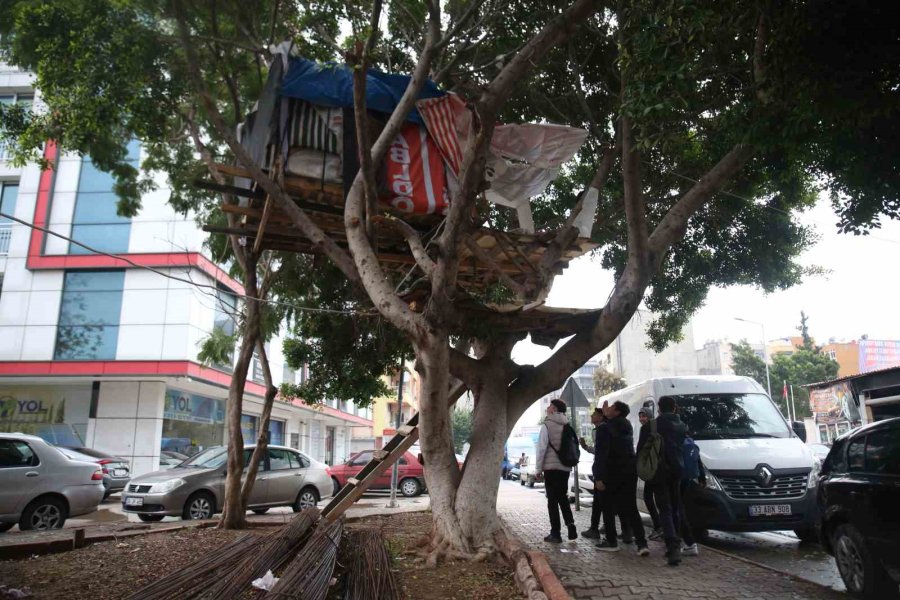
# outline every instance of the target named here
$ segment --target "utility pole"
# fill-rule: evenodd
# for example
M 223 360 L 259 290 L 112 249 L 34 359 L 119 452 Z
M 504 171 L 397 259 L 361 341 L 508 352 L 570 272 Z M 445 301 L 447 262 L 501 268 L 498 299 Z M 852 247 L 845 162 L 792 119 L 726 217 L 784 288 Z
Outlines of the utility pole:
M 395 431 L 398 431 L 402 425 L 402 415 L 403 393 L 405 369 L 405 360 L 401 359 L 400 367 L 398 396 L 397 409 L 395 424 Z M 392 467 L 391 482 L 391 490 L 389 508 L 395 508 L 398 506 L 397 501 L 397 494 L 398 472 L 399 458 L 394 463 Z

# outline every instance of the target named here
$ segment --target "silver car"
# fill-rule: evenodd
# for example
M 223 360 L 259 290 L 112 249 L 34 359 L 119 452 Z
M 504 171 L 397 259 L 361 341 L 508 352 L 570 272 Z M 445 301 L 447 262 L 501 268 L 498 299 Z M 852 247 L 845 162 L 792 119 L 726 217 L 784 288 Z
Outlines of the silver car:
M 22 530 L 40 530 L 61 528 L 67 518 L 93 512 L 102 500 L 105 492 L 101 468 L 95 463 L 70 459 L 39 437 L 22 434 L 0 433 L 0 532 L 8 530 L 17 523 Z
M 136 513 L 143 522 L 160 521 L 164 516 L 179 516 L 185 519 L 207 519 L 223 509 L 227 453 L 227 448 L 219 446 L 210 448 L 171 468 L 133 478 L 122 495 L 123 510 L 129 513 Z M 260 515 L 275 506 L 292 506 L 295 512 L 314 506 L 322 499 L 333 495 L 333 485 L 328 467 L 295 450 L 280 446 L 269 446 L 267 455 L 260 463 L 257 476 L 247 507 Z M 254 446 L 244 446 L 244 464 L 249 462 Z

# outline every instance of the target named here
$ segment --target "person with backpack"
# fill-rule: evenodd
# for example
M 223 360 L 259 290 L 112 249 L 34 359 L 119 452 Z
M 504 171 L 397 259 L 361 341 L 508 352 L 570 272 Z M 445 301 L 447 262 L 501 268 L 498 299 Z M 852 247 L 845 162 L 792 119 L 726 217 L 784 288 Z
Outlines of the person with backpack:
M 676 566 L 681 563 L 682 553 L 681 539 L 677 527 L 682 474 L 684 470 L 683 449 L 687 428 L 676 413 L 676 400 L 668 395 L 658 399 L 659 417 L 650 421 L 641 427 L 637 450 L 638 473 L 643 480 L 652 484 L 654 488 L 654 499 L 660 514 L 660 521 L 666 546 L 666 557 L 669 566 Z
M 686 434 L 682 451 L 684 467 L 680 484 L 680 501 L 676 514 L 677 520 L 676 527 L 680 532 L 683 539 L 682 554 L 686 556 L 697 556 L 699 551 L 691 525 L 687 517 L 687 504 L 691 495 L 693 486 L 698 485 L 705 488 L 706 482 L 705 468 L 701 460 L 699 447 L 692 438 L 690 434 Z
M 663 538 L 663 532 L 660 523 L 658 510 L 655 503 L 652 483 L 645 482 L 643 490 L 643 497 L 644 503 L 651 518 L 653 531 L 649 536 L 649 540 L 658 540 Z M 648 423 L 652 417 L 651 409 L 642 407 L 639 411 L 639 421 L 641 426 Z
M 633 427 L 627 419 L 630 409 L 624 402 L 618 401 L 607 407 L 604 412 L 607 421 L 598 427 L 593 470 L 595 488 L 603 492 L 604 507 L 603 511 L 605 538 L 595 545 L 600 551 L 615 552 L 619 550 L 614 517 L 619 514 L 624 529 L 629 526 L 637 546 L 637 551 L 640 556 L 647 556 L 649 552 L 643 526 L 636 502 L 637 475 L 633 436 Z
M 571 508 L 568 501 L 567 490 L 569 475 L 572 466 L 577 465 L 580 454 L 577 435 L 568 422 L 566 415 L 567 406 L 559 399 L 551 401 L 547 408 L 547 415 L 541 428 L 537 448 L 537 456 L 535 466 L 536 474 L 543 471 L 551 530 L 549 535 L 544 538 L 545 543 L 562 543 L 561 533 L 560 512 L 567 528 L 568 540 L 575 540 L 578 536 Z

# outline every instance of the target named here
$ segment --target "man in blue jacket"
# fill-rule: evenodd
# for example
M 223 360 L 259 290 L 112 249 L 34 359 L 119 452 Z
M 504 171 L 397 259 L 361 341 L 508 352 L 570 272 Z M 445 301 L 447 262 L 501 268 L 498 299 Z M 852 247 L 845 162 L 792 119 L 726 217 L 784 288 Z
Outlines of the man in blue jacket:
M 630 411 L 628 404 L 618 401 L 604 410 L 607 421 L 598 427 L 593 470 L 595 488 L 604 492 L 604 520 L 605 538 L 595 546 L 600 550 L 608 552 L 615 552 L 619 550 L 615 526 L 615 515 L 619 514 L 623 527 L 630 527 L 636 541 L 638 554 L 645 557 L 649 554 L 643 525 L 636 503 L 637 473 L 632 424 L 626 419 Z
M 662 455 L 656 474 L 652 481 L 656 503 L 667 549 L 666 555 L 669 565 L 676 566 L 680 564 L 682 555 L 681 540 L 678 534 L 677 520 L 681 505 L 680 485 L 684 470 L 683 449 L 687 428 L 676 413 L 676 400 L 668 395 L 658 399 L 659 417 L 655 419 L 657 432 L 662 438 Z M 638 454 L 650 437 L 653 420 L 641 427 L 637 449 Z

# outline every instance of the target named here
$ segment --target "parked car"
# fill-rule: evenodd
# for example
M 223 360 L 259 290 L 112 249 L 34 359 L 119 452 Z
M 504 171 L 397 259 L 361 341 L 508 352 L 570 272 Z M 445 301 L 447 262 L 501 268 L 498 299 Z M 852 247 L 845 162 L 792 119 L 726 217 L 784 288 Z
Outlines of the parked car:
M 164 470 L 172 468 L 180 464 L 189 458 L 188 456 L 177 452 L 169 451 L 161 451 L 160 456 L 160 470 Z
M 849 592 L 860 598 L 878 598 L 897 597 L 900 580 L 900 519 L 896 513 L 900 504 L 900 417 L 871 424 L 847 433 L 836 439 L 822 467 L 818 497 L 822 513 L 820 531 L 821 542 L 826 550 L 833 555 L 842 578 Z
M 398 461 L 398 489 L 406 497 L 418 496 L 426 489 L 423 466 L 419 463 L 417 455 L 408 450 Z M 343 464 L 337 465 L 331 468 L 331 474 L 335 493 L 347 484 L 347 480 L 352 477 L 356 477 L 360 472 L 373 458 L 375 450 L 366 450 L 353 455 Z M 385 469 L 369 488 L 374 490 L 391 488 L 392 469 Z
M 122 495 L 122 505 L 125 512 L 137 514 L 142 521 L 151 522 L 160 520 L 166 516 L 180 516 L 184 519 L 206 519 L 221 511 L 224 504 L 224 494 L 227 454 L 226 447 L 219 446 L 209 448 L 171 468 L 133 478 Z M 290 506 L 297 512 L 317 505 L 320 500 L 331 496 L 333 490 L 330 470 L 326 465 L 290 448 L 279 446 L 269 446 L 267 454 L 260 463 L 257 476 L 247 507 L 260 515 L 275 506 Z M 245 465 L 249 462 L 254 446 L 244 446 Z
M 124 490 L 131 477 L 130 465 L 128 461 L 120 457 L 116 457 L 94 449 L 80 446 L 78 447 L 56 446 L 62 453 L 75 460 L 97 463 L 101 468 L 103 475 L 103 485 L 105 489 L 104 499 L 110 495 Z
M 96 463 L 70 459 L 57 449 L 38 437 L 24 434 L 0 433 L 0 532 L 7 531 L 18 523 L 21 530 L 41 530 L 62 528 L 67 518 L 93 512 L 104 497 L 103 473 Z

